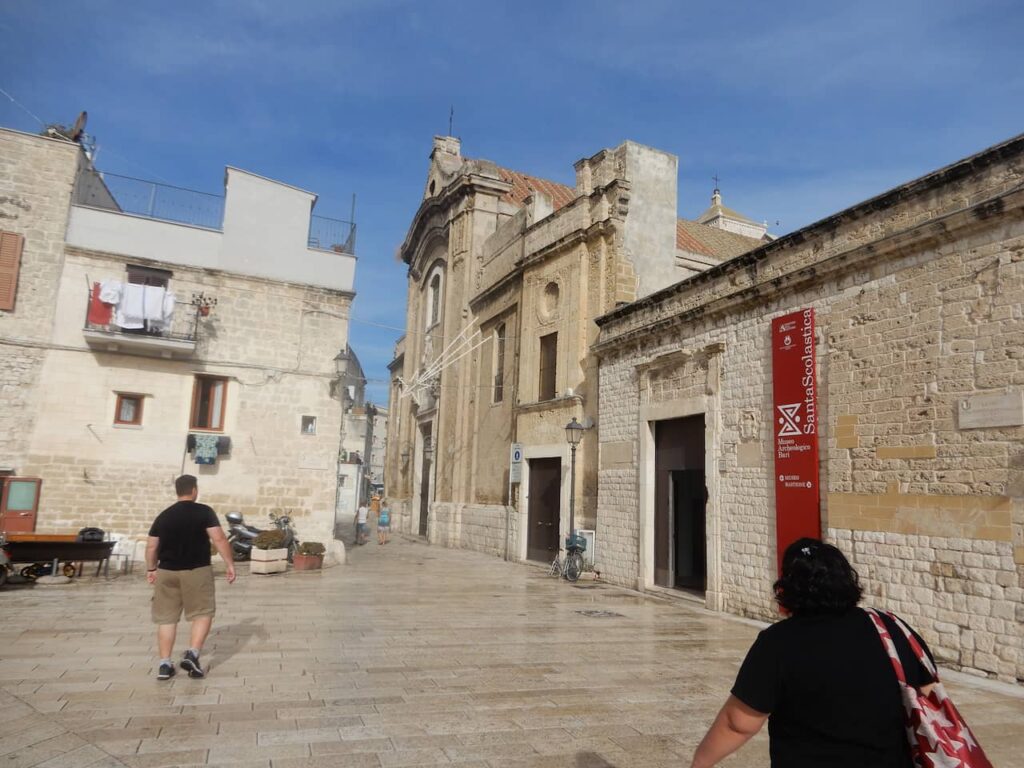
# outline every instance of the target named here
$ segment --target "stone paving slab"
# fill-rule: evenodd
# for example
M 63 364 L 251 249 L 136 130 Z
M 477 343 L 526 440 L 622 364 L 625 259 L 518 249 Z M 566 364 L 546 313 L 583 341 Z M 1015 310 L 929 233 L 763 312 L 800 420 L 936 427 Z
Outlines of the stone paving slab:
M 350 564 L 318 572 L 257 577 L 244 571 L 234 586 L 218 581 L 218 617 L 204 656 L 210 673 L 205 680 L 155 680 L 153 631 L 148 619 L 150 589 L 139 575 L 112 580 L 84 579 L 65 587 L 7 587 L 0 594 L 0 768 L 188 768 L 192 766 L 246 768 L 457 766 L 464 768 L 623 768 L 685 765 L 724 698 L 758 627 L 686 603 L 653 599 L 591 581 L 572 585 L 547 577 L 541 569 L 466 552 L 441 549 L 408 537 L 396 537 L 388 546 L 367 545 L 350 552 Z M 996 765 L 1013 765 L 1024 748 L 1024 692 L 947 674 L 948 686 Z M 766 737 L 763 733 L 726 764 L 739 768 L 768 765 Z M 182 625 L 178 654 L 187 635 Z

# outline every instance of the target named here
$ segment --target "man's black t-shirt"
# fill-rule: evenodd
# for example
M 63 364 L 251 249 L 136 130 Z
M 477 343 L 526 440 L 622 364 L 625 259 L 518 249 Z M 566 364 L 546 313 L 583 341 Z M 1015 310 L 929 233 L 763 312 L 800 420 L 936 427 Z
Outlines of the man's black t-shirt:
M 904 712 L 897 678 L 869 615 L 857 607 L 840 615 L 794 616 L 763 630 L 747 654 L 731 693 L 758 712 L 769 713 L 771 768 L 845 768 L 906 768 L 912 765 L 904 725 Z M 902 632 L 887 616 L 883 617 L 900 655 L 909 684 L 918 687 L 933 681 L 916 658 Z M 924 641 L 917 638 L 930 657 Z
M 152 525 L 148 535 L 160 538 L 158 550 L 159 568 L 166 570 L 187 570 L 211 565 L 210 541 L 207 532 L 208 528 L 221 526 L 213 509 L 206 505 L 190 501 L 178 501 L 159 514 Z

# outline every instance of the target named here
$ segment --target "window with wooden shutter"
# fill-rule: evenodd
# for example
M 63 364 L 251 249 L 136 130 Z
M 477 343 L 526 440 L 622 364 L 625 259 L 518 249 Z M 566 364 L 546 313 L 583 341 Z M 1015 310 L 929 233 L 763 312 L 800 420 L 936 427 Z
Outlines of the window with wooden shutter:
M 14 310 L 18 276 L 24 238 L 21 234 L 0 231 L 0 310 Z

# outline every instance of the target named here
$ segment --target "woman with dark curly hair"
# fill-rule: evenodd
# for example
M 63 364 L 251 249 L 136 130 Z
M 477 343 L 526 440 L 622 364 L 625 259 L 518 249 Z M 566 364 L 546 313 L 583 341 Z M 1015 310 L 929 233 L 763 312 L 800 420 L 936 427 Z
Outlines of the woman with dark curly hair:
M 863 595 L 857 574 L 841 551 L 816 539 L 803 538 L 788 547 L 783 556 L 782 575 L 774 584 L 775 598 L 786 618 L 762 631 L 747 654 L 730 695 L 693 756 L 692 768 L 711 767 L 748 741 L 768 720 L 772 768 L 866 768 L 911 768 L 912 764 L 906 735 L 900 689 L 889 658 L 869 615 L 856 606 Z M 910 686 L 925 687 L 933 681 L 890 616 L 880 613 L 899 652 Z M 926 652 L 928 646 L 914 633 Z

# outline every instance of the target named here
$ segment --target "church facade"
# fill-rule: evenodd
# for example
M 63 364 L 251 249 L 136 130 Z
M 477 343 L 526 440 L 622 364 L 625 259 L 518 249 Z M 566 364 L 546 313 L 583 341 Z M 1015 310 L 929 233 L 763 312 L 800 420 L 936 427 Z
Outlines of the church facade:
M 574 528 L 596 531 L 598 454 L 597 423 L 600 409 L 596 359 L 589 351 L 598 334 L 593 319 L 760 245 L 764 230 L 756 238 L 677 217 L 677 157 L 630 141 L 576 162 L 574 187 L 503 168 L 489 161 L 464 158 L 457 138 L 436 137 L 422 201 L 398 253 L 409 268 L 406 334 L 397 344 L 391 370 L 386 488 L 397 528 L 451 546 L 472 548 L 515 560 L 552 560 L 570 529 L 570 505 L 575 509 Z M 573 419 L 588 428 L 576 455 L 575 484 L 564 426 Z M 513 461 L 512 446 L 518 448 L 521 461 Z

